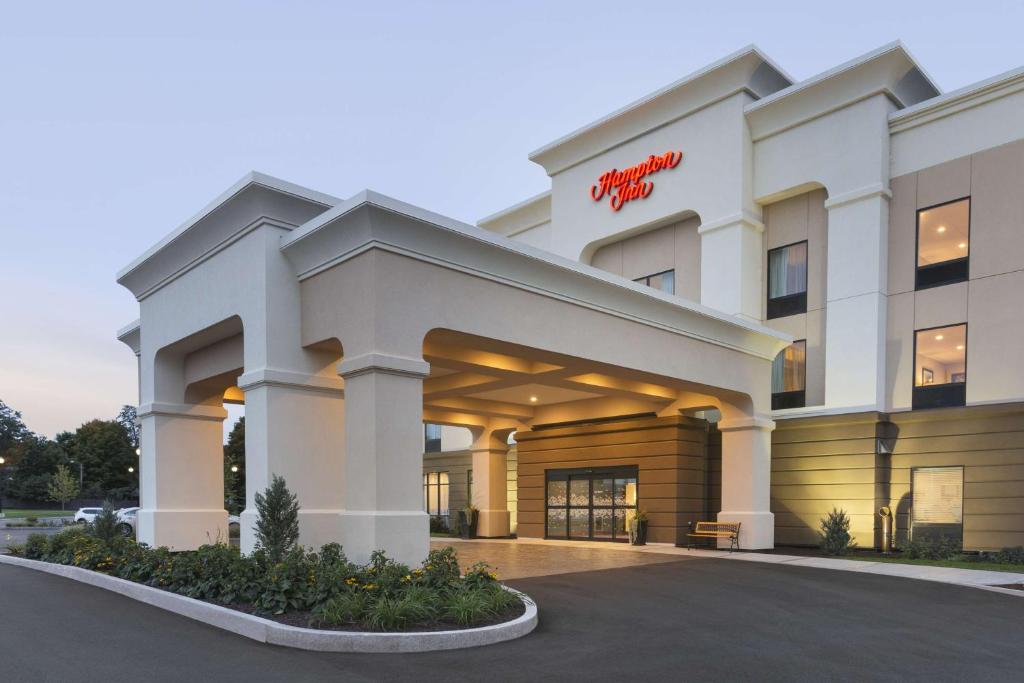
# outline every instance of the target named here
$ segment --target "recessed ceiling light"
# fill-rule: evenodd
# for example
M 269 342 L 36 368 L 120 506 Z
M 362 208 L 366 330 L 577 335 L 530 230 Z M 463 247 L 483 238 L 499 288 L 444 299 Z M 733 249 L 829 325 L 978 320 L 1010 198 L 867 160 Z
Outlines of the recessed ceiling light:
M 961 344 L 956 346 L 956 350 L 962 350 L 964 349 L 964 345 Z
M 538 401 L 538 397 L 536 396 L 530 396 L 529 398 L 530 402 L 534 403 Z
M 946 231 L 946 226 L 940 226 L 937 228 L 937 232 L 942 233 Z
M 965 249 L 967 246 L 967 244 L 963 242 L 962 242 L 958 244 L 958 247 L 961 249 Z
M 942 334 L 938 334 L 934 337 L 936 341 L 940 341 L 944 339 L 944 337 Z

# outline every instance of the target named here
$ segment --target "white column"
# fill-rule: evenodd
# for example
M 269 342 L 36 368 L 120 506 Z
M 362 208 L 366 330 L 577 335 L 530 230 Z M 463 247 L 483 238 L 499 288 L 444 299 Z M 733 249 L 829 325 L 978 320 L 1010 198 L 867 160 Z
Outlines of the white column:
M 422 562 L 429 550 L 429 519 L 423 508 L 422 472 L 423 446 L 423 379 L 429 372 L 429 364 L 420 359 L 373 353 L 343 358 L 338 371 L 345 380 L 345 453 L 343 474 L 345 509 L 342 514 L 343 544 L 348 558 L 358 563 L 366 562 L 374 550 L 384 550 L 388 556 L 400 562 L 412 565 Z
M 508 446 L 500 436 L 508 433 L 507 429 L 498 431 L 492 428 L 473 431 L 474 441 L 471 449 L 473 478 L 472 503 L 478 510 L 477 536 L 486 538 L 507 537 L 510 533 L 510 513 L 508 509 L 507 478 L 507 462 Z
M 722 434 L 722 471 L 721 500 L 722 510 L 717 517 L 720 522 L 740 522 L 739 547 L 743 549 L 769 549 L 774 547 L 774 516 L 770 510 L 771 434 L 775 426 L 772 420 L 762 417 L 749 417 L 720 421 L 717 427 Z M 719 541 L 719 547 L 729 547 L 728 541 Z
M 879 185 L 831 198 L 824 204 L 829 211 L 827 279 L 825 404 L 830 408 L 883 409 L 885 390 L 886 296 L 889 204 L 890 193 Z
M 247 554 L 255 548 L 256 492 L 265 492 L 275 474 L 284 477 L 290 490 L 297 496 L 299 504 L 300 544 L 317 549 L 329 542 L 342 542 L 340 514 L 343 508 L 344 420 L 343 382 L 338 378 L 313 376 L 276 369 L 264 369 L 245 373 L 237 381 L 245 393 L 246 469 L 246 508 L 241 514 L 241 550 Z
M 223 456 L 223 421 L 228 413 L 221 407 L 200 405 L 151 404 L 140 405 L 138 413 L 141 424 L 140 487 L 141 508 L 138 514 L 137 539 L 154 547 L 165 546 L 173 550 L 193 550 L 202 545 L 217 542 L 228 543 L 228 516 L 224 506 Z
M 762 294 L 762 239 L 764 225 L 757 217 L 746 213 L 742 213 L 702 224 L 698 231 L 701 237 L 701 303 L 731 315 L 737 315 L 755 322 L 760 322 Z

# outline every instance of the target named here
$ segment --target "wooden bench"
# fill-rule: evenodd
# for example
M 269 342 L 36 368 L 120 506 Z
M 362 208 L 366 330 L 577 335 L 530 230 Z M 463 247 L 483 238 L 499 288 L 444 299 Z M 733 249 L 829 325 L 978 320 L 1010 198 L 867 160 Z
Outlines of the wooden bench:
M 710 522 L 698 521 L 694 530 L 687 535 L 693 538 L 703 538 L 716 539 L 717 546 L 717 539 L 726 538 L 730 540 L 730 553 L 734 550 L 738 549 L 738 539 L 741 523 L 737 522 Z M 693 548 L 695 544 L 691 543 L 689 547 Z

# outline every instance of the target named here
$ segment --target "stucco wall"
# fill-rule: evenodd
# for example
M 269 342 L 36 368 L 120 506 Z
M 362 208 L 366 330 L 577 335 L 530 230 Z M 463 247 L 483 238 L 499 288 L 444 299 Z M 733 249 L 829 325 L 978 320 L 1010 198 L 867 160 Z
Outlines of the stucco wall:
M 675 295 L 699 302 L 701 283 L 701 246 L 698 231 L 700 221 L 696 217 L 623 239 L 600 248 L 593 256 L 591 265 L 632 280 L 670 270 L 675 270 Z

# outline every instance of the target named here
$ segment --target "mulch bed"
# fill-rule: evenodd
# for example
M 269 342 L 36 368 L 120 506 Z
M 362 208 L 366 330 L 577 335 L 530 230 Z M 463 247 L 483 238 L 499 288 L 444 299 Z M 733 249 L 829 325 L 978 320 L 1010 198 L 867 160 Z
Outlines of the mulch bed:
M 212 603 L 251 615 L 271 620 L 289 626 L 328 631 L 357 632 L 381 632 L 366 628 L 359 624 L 349 624 L 336 627 L 328 626 L 311 626 L 309 622 L 312 615 L 311 611 L 299 611 L 289 612 L 279 615 L 274 615 L 258 612 L 249 605 Z M 521 604 L 488 620 L 471 625 L 462 625 L 452 622 L 439 621 L 435 623 L 416 625 L 400 631 L 385 631 L 389 633 L 402 633 L 433 632 L 453 630 L 465 630 L 500 624 L 516 619 L 525 613 L 525 605 Z

